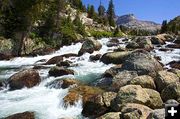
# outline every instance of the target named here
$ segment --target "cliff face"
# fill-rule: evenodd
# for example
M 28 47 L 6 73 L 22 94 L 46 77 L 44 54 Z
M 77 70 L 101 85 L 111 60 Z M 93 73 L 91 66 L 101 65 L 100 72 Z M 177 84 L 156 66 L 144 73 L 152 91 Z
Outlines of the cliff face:
M 118 17 L 116 22 L 118 26 L 119 24 L 119 26 L 121 25 L 127 28 L 134 29 L 144 30 L 152 32 L 159 30 L 160 30 L 161 26 L 161 25 L 151 21 L 145 21 L 139 20 L 132 14 L 127 14 L 129 15 L 125 15 Z

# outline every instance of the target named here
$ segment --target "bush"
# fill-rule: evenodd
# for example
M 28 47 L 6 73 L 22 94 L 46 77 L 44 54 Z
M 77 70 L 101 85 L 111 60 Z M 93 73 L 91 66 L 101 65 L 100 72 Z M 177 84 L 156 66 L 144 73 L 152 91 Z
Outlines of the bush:
M 112 32 L 104 31 L 99 31 L 91 30 L 89 31 L 91 35 L 92 36 L 96 38 L 108 37 L 112 37 L 113 35 L 113 33 Z

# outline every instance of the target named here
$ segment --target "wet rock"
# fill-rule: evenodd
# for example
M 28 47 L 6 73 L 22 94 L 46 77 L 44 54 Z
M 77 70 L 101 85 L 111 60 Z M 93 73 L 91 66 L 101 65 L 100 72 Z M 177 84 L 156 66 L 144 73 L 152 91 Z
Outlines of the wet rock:
M 133 71 L 137 71 L 138 75 L 146 75 L 155 76 L 157 72 L 163 70 L 163 68 L 159 62 L 148 52 L 143 50 L 135 50 L 134 52 L 129 55 L 128 56 L 122 65 L 122 69 L 125 70 Z
M 121 112 L 111 112 L 107 113 L 97 118 L 98 119 L 120 119 Z
M 79 52 L 78 53 L 79 57 L 80 56 L 87 52 L 87 53 L 91 53 L 90 54 L 94 52 L 95 51 L 96 51 L 100 50 L 102 46 L 100 42 L 91 37 L 91 38 L 86 39 L 84 43 L 83 43 L 81 48 Z
M 100 60 L 100 59 L 102 55 L 100 54 L 95 54 L 97 55 L 92 55 L 89 57 L 90 61 L 95 61 Z
M 119 44 L 119 40 L 117 39 L 110 39 L 107 43 L 106 45 L 109 47 L 118 46 Z
M 27 69 L 29 70 L 24 70 L 19 72 L 15 74 L 9 78 L 9 83 L 8 81 L 10 89 L 10 90 L 14 90 L 23 88 L 24 87 L 30 88 L 40 83 L 41 79 L 38 72 L 36 70 L 32 69 Z
M 123 52 L 112 52 L 106 53 L 102 56 L 100 60 L 104 63 L 107 64 L 113 63 L 114 64 L 119 64 L 123 63 L 126 58 L 130 53 L 131 52 L 125 51 Z
M 164 101 L 166 101 L 170 99 L 174 99 L 177 100 L 180 96 L 180 83 L 178 82 L 171 84 L 167 86 L 167 87 L 162 90 L 161 96 Z
M 69 92 L 64 98 L 65 105 L 71 104 L 70 105 L 76 104 L 74 103 L 76 102 L 80 99 L 82 99 L 84 105 L 91 97 L 92 97 L 96 95 L 101 94 L 104 92 L 103 90 L 97 87 L 94 87 L 82 85 L 81 86 L 73 87 L 73 88 L 69 90 Z
M 78 54 L 70 53 L 66 54 L 61 55 L 61 56 L 66 58 L 73 57 L 78 57 Z
M 165 47 L 171 48 L 180 49 L 180 44 L 169 44 Z
M 154 36 L 150 38 L 152 43 L 152 44 L 157 45 L 161 45 L 165 44 L 164 38 L 163 40 L 161 37 Z
M 180 69 L 180 60 L 178 61 L 172 61 L 169 63 L 167 64 L 170 65 L 171 68 Z
M 174 50 L 170 48 L 160 48 L 159 51 L 165 51 L 163 52 L 172 51 Z
M 159 92 L 160 92 L 166 87 L 170 84 L 172 83 L 179 82 L 179 79 L 176 74 L 172 73 L 173 72 L 163 71 L 159 71 L 156 79 L 155 80 L 156 85 Z
M 62 66 L 66 67 L 70 67 L 72 63 L 72 62 L 68 60 L 64 61 L 62 61 L 57 63 L 56 66 L 61 67 Z
M 135 49 L 139 49 L 139 48 L 150 51 L 150 49 L 151 51 L 154 47 L 151 42 L 150 38 L 146 37 L 137 37 L 135 38 L 131 41 L 131 42 L 127 44 L 126 48 Z
M 36 61 L 35 64 L 39 63 L 46 62 L 46 59 L 43 59 Z
M 24 113 L 20 113 L 14 114 L 5 118 L 6 119 L 35 119 L 35 115 L 34 112 L 22 112 Z
M 173 43 L 180 44 L 180 36 L 178 37 L 177 38 Z
M 54 66 L 56 67 L 52 67 L 49 71 L 49 76 L 55 76 L 56 77 L 66 75 L 74 75 L 74 71 L 70 69 L 62 68 L 64 67 L 60 67 Z
M 165 109 L 157 109 L 155 110 L 154 110 L 151 112 L 147 118 L 148 119 L 165 119 Z
M 0 60 L 8 60 L 12 58 L 13 56 L 10 54 L 6 54 L 0 53 Z
M 118 74 L 119 71 L 120 73 L 122 66 L 123 65 L 118 65 L 114 66 L 107 70 L 105 72 L 103 75 L 105 77 L 109 77 L 113 78 L 116 74 Z
M 147 92 L 144 90 L 143 89 L 140 85 L 126 85 L 128 86 L 121 87 L 116 97 L 112 103 L 111 106 L 114 110 L 119 111 L 120 111 L 122 104 L 131 103 L 135 103 L 147 105 L 149 102 L 150 104 L 150 98 Z
M 46 69 L 50 67 L 46 67 L 42 65 L 37 65 L 32 68 L 34 69 Z
M 140 104 L 131 103 L 127 103 L 127 104 L 123 106 L 121 111 L 123 119 L 147 119 L 148 116 L 151 112 L 153 110 L 148 107 Z
M 145 88 L 156 89 L 156 85 L 155 84 L 153 78 L 147 75 L 144 75 L 136 77 L 135 78 L 131 80 L 129 84 L 134 85 L 141 85 L 141 87 Z
M 116 48 L 118 49 L 114 49 L 114 52 L 121 52 L 126 51 L 126 48 L 120 47 Z
M 57 64 L 59 62 L 63 61 L 63 56 L 56 56 L 50 59 L 45 63 L 46 65 Z
M 148 106 L 153 109 L 158 109 L 163 107 L 163 102 L 161 98 L 160 93 L 154 90 L 145 88 L 144 90 L 146 91 L 150 98 L 150 103 L 146 106 Z
M 129 71 L 123 70 L 125 71 L 120 72 L 114 76 L 114 78 L 112 80 L 112 85 L 111 86 L 112 90 L 117 91 L 118 91 L 120 87 L 127 85 L 129 81 L 130 81 L 134 78 L 138 76 L 137 73 L 138 72 L 133 71 Z
M 76 85 L 76 86 L 81 84 L 81 82 L 80 81 L 76 79 L 66 78 L 60 78 L 62 79 L 58 79 L 51 82 L 46 85 L 46 86 L 50 88 L 61 89 L 61 88 L 64 89 L 69 88 L 71 86 Z

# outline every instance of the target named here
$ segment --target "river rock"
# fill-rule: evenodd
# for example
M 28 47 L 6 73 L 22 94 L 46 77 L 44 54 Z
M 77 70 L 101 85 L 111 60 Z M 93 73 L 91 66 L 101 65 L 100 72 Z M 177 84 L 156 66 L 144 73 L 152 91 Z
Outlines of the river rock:
M 10 90 L 14 90 L 23 88 L 24 87 L 30 88 L 40 83 L 41 79 L 39 75 L 38 71 L 37 71 L 33 69 L 27 69 L 29 70 L 24 70 L 19 72 L 15 74 L 9 78 L 9 83 L 8 81 L 10 89 Z
M 180 44 L 180 36 L 178 37 L 177 37 L 175 41 L 172 43 Z
M 120 119 L 121 112 L 111 112 L 107 113 L 97 118 L 98 119 Z
M 152 111 L 147 118 L 148 119 L 165 119 L 165 109 L 164 108 L 162 109 L 157 109 Z
M 151 36 L 153 37 L 150 37 L 152 44 L 158 45 L 162 45 L 165 44 L 165 40 L 160 37 L 156 36 Z
M 131 42 L 127 44 L 126 48 L 137 49 L 141 48 L 145 50 L 148 50 L 149 51 L 153 49 L 154 47 L 151 42 L 150 38 L 146 37 L 137 37 L 135 38 L 131 41 Z
M 112 103 L 112 105 L 111 105 L 114 110 L 119 111 L 120 111 L 120 109 L 122 105 L 122 104 L 131 103 L 135 103 L 142 104 L 146 105 L 146 104 L 150 103 L 150 98 L 147 92 L 144 90 L 143 89 L 140 85 L 126 85 L 128 86 L 121 87 L 116 97 Z
M 169 44 L 165 47 L 171 48 L 180 49 L 180 44 Z
M 171 72 L 165 71 L 166 70 L 162 71 L 159 71 L 156 79 L 155 80 L 156 85 L 159 92 L 160 92 L 167 86 L 172 83 L 179 82 L 179 79 L 177 75 Z
M 164 101 L 166 101 L 170 99 L 174 99 L 177 100 L 180 96 L 180 83 L 178 82 L 171 84 L 167 86 L 167 87 L 162 90 L 161 96 Z
M 165 104 L 179 104 L 179 102 L 173 99 L 170 99 L 166 101 Z
M 48 60 L 45 64 L 47 65 L 56 64 L 63 61 L 63 56 L 56 56 Z
M 131 80 L 129 84 L 134 85 L 141 85 L 141 87 L 145 88 L 156 89 L 156 85 L 155 84 L 153 78 L 147 75 L 144 75 L 136 77 L 135 78 Z
M 86 86 L 84 85 L 79 85 L 81 86 L 73 87 L 73 88 L 69 90 L 69 92 L 64 98 L 65 105 L 71 104 L 70 105 L 76 104 L 74 103 L 76 102 L 80 99 L 82 99 L 84 105 L 91 97 L 92 97 L 96 95 L 101 94 L 104 92 L 103 90 L 97 87 Z
M 123 65 L 117 65 L 115 66 L 114 66 L 109 69 L 107 69 L 103 75 L 103 77 L 109 77 L 113 78 L 116 74 L 119 74 L 117 73 L 123 70 L 121 70 L 122 66 Z
M 180 60 L 178 61 L 172 61 L 169 63 L 167 64 L 170 65 L 171 68 L 180 69 Z
M 123 63 L 126 58 L 130 53 L 131 52 L 125 51 L 123 52 L 112 52 L 106 53 L 102 56 L 100 60 L 104 63 L 107 64 L 113 63 L 114 64 L 119 64 Z
M 118 46 L 119 44 L 119 40 L 114 38 L 112 39 L 110 39 L 107 43 L 106 45 L 109 47 Z
M 100 60 L 100 59 L 102 55 L 100 54 L 95 54 L 97 55 L 92 55 L 89 57 L 90 61 L 95 61 Z
M 77 85 L 81 84 L 79 80 L 75 79 L 67 78 L 60 78 L 62 79 L 58 79 L 51 82 L 46 85 L 46 86 L 51 88 L 60 89 L 60 88 L 64 89 L 68 88 L 73 85 Z
M 5 53 L 7 54 L 4 53 L 0 53 L 0 60 L 8 60 L 12 58 L 13 56 L 10 54 Z
M 127 104 L 123 106 L 121 111 L 123 119 L 147 119 L 148 115 L 152 112 L 152 111 L 153 110 L 148 107 L 141 104 L 129 103 L 127 103 Z
M 127 56 L 125 61 L 122 65 L 122 69 L 132 71 L 137 71 L 138 75 L 148 75 L 155 76 L 157 72 L 163 70 L 163 68 L 159 62 L 148 52 L 144 50 L 135 50 L 134 52 Z
M 79 57 L 80 56 L 87 52 L 87 53 L 91 53 L 90 54 L 94 52 L 95 51 L 96 51 L 100 50 L 102 46 L 100 42 L 91 37 L 91 38 L 86 39 L 84 43 L 83 43 L 81 48 L 79 52 L 78 53 Z
M 129 71 L 123 70 L 125 71 L 122 71 L 115 75 L 113 79 L 112 80 L 112 85 L 111 86 L 113 90 L 118 91 L 120 87 L 127 85 L 128 83 L 129 82 L 134 78 L 138 76 L 137 73 L 138 72 L 133 71 Z
M 62 68 L 64 67 L 60 67 L 54 66 L 56 67 L 52 67 L 49 71 L 49 76 L 55 76 L 56 77 L 66 75 L 74 75 L 74 71 L 70 69 Z
M 22 112 L 24 113 L 20 113 L 14 114 L 5 118 L 6 119 L 35 119 L 35 115 L 34 112 Z
M 55 49 L 51 48 L 39 48 L 34 50 L 28 55 L 32 56 L 45 55 L 47 55 L 51 53 L 55 52 Z
M 56 64 L 56 66 L 60 67 L 64 66 L 65 67 L 70 67 L 72 63 L 71 61 L 67 60 L 65 61 L 61 61 Z
M 153 109 L 157 109 L 162 108 L 163 104 L 163 102 L 161 98 L 160 93 L 154 90 L 145 88 L 144 90 L 146 91 L 150 98 L 150 103 L 146 106 L 148 106 Z

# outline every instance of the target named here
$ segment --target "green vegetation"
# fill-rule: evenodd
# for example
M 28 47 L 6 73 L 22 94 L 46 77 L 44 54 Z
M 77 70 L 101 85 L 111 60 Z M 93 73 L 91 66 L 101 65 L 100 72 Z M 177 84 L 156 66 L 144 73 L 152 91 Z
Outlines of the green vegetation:
M 115 17 L 114 7 L 113 0 L 110 0 L 109 5 L 107 12 L 108 19 L 109 23 L 109 25 L 114 27 L 115 25 L 114 17 Z

